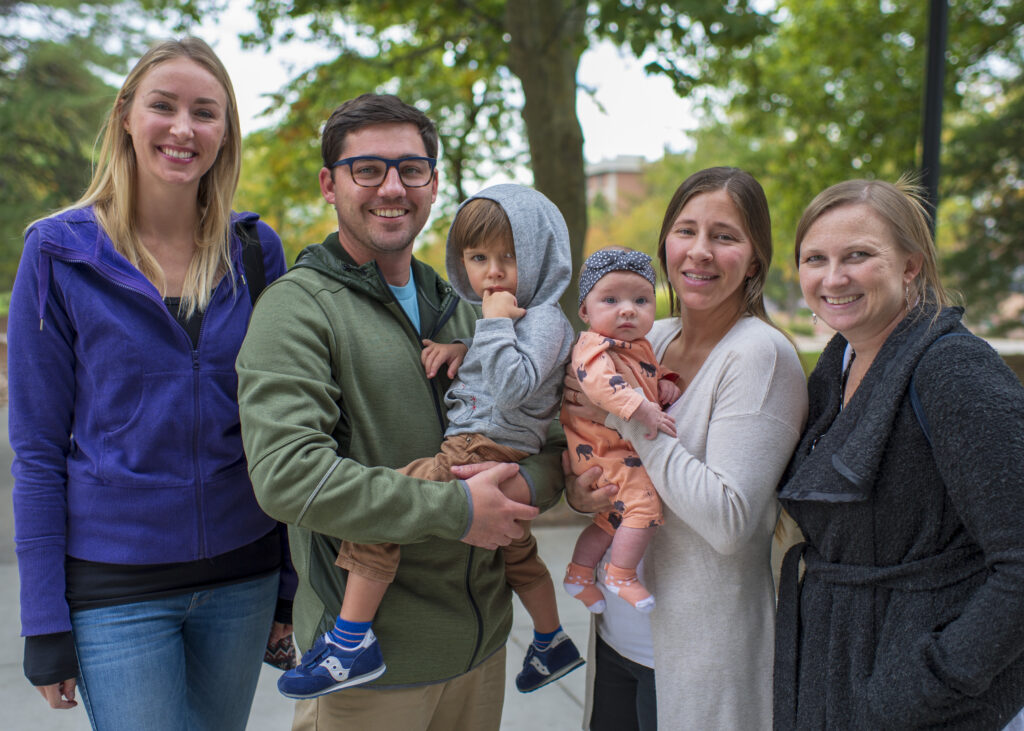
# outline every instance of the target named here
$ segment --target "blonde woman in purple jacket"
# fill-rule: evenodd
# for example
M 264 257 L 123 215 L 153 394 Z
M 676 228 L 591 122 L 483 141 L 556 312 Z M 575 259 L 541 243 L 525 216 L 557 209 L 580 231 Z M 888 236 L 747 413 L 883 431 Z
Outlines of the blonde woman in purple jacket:
M 234 364 L 252 309 L 255 282 L 245 281 L 247 269 L 270 282 L 285 270 L 279 238 L 253 214 L 235 216 L 230 210 L 240 170 L 240 130 L 232 87 L 224 67 L 205 42 L 188 38 L 159 44 L 148 51 L 129 74 L 111 110 L 96 171 L 81 201 L 29 226 L 12 297 L 9 322 L 10 438 L 15 451 L 13 495 L 26 675 L 52 708 L 74 708 L 79 689 L 93 727 L 106 729 L 244 729 L 266 645 L 290 633 L 290 598 L 295 582 L 281 578 L 287 550 L 279 526 L 259 510 L 250 485 L 240 435 Z M 256 254 L 243 265 L 243 236 L 251 245 Z

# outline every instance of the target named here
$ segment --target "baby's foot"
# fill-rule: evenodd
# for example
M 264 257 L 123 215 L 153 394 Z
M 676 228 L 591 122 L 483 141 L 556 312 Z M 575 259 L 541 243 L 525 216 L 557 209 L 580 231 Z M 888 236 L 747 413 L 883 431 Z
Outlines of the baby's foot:
M 572 596 L 582 601 L 590 612 L 597 614 L 602 613 L 606 607 L 606 602 L 603 595 L 596 585 L 593 567 L 583 566 L 570 562 L 563 583 L 565 590 Z
M 603 583 L 610 591 L 628 602 L 641 612 L 645 614 L 651 612 L 655 605 L 655 599 L 638 579 L 635 569 L 626 569 L 615 566 L 609 562 L 605 566 L 605 577 Z

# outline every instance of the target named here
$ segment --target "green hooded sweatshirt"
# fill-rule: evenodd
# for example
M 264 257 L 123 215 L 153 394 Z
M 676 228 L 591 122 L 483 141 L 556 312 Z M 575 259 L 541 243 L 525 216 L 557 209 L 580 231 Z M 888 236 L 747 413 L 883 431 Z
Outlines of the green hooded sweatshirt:
M 336 233 L 302 252 L 293 268 L 262 292 L 237 361 L 242 432 L 251 477 L 259 504 L 269 515 L 289 525 L 290 550 L 299 578 L 293 613 L 297 642 L 303 650 L 335 623 L 345 588 L 346 572 L 334 565 L 341 538 L 360 543 L 402 543 L 400 565 L 394 583 L 388 588 L 373 625 L 389 669 L 374 685 L 382 687 L 443 681 L 469 671 L 503 646 L 512 622 L 511 592 L 505 582 L 503 554 L 462 544 L 472 518 L 468 494 L 460 481 L 441 483 L 409 478 L 393 470 L 437 453 L 445 431 L 444 394 L 450 384 L 443 373 L 428 381 L 420 359 L 422 337 L 444 343 L 472 336 L 478 313 L 429 267 L 413 259 L 422 334 L 416 332 L 373 261 L 358 267 L 341 246 Z M 540 454 L 523 461 L 524 472 L 542 510 L 556 502 L 563 482 L 559 458 L 565 440 L 554 438 Z

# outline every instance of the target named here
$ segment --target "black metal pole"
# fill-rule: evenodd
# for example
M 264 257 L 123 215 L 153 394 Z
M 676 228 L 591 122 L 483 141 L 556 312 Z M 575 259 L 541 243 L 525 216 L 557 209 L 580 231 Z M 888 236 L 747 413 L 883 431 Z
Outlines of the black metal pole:
M 947 0 L 931 0 L 928 40 L 928 52 L 922 137 L 923 143 L 921 171 L 921 179 L 932 215 L 931 224 L 933 235 L 935 230 L 936 213 L 939 200 L 938 191 L 939 178 L 946 40 L 948 29 L 948 9 Z

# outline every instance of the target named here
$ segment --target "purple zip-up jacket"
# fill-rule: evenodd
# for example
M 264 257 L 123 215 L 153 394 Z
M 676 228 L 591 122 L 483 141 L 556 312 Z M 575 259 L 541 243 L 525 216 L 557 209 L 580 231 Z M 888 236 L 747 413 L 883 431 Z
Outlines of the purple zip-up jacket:
M 29 636 L 68 631 L 72 627 L 65 595 L 64 555 L 95 562 L 145 564 L 190 561 L 215 556 L 255 541 L 277 525 L 259 509 L 249 480 L 240 433 L 234 363 L 252 310 L 241 258 L 242 244 L 233 233 L 231 246 L 234 276 L 220 280 L 204 313 L 197 349 L 163 302 L 156 288 L 118 252 L 96 221 L 91 207 L 65 212 L 36 223 L 28 230 L 11 300 L 8 326 L 9 430 L 13 449 L 15 541 L 21 580 L 22 635 Z M 264 223 L 258 224 L 267 284 L 286 271 L 280 238 Z M 234 217 L 256 221 L 256 214 L 245 213 Z

